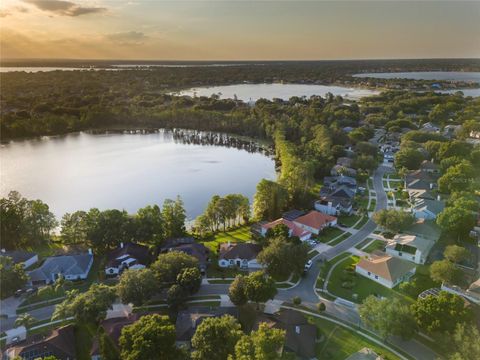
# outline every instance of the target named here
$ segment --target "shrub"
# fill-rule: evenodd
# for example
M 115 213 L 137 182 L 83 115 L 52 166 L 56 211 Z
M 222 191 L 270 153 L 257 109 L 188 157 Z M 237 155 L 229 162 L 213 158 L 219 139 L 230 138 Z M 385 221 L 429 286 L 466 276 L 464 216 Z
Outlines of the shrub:
M 296 305 L 300 305 L 302 301 L 300 297 L 296 296 L 293 299 L 293 304 Z
M 324 312 L 326 310 L 326 306 L 325 303 L 321 302 L 320 301 L 317 305 L 317 308 L 319 312 Z

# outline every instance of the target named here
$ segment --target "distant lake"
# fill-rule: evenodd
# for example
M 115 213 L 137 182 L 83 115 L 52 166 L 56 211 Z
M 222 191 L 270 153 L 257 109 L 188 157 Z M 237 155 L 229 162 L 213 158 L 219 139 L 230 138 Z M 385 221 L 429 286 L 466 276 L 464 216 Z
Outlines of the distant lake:
M 172 132 L 161 131 L 153 134 L 115 134 L 97 135 L 82 133 L 40 139 L 11 142 L 0 147 L 1 169 L 0 196 L 6 196 L 10 190 L 16 190 L 29 199 L 40 199 L 48 204 L 59 219 L 64 213 L 96 207 L 103 209 L 125 209 L 131 213 L 149 204 L 162 204 L 167 197 L 173 199 L 179 194 L 183 200 L 190 220 L 202 213 L 211 197 L 216 194 L 242 193 L 252 199 L 258 182 L 263 178 L 272 179 L 276 177 L 274 161 L 264 154 L 231 147 L 194 144 L 195 141 L 185 142 L 174 137 Z
M 335 86 L 315 85 L 293 84 L 239 84 L 237 85 L 232 85 L 208 87 L 203 87 L 193 88 L 179 92 L 178 95 L 183 96 L 205 96 L 209 97 L 213 94 L 219 95 L 220 99 L 232 99 L 236 96 L 240 100 L 247 102 L 254 102 L 261 98 L 271 100 L 275 98 L 286 100 L 294 96 L 302 97 L 303 96 L 309 97 L 313 95 L 324 96 L 329 92 L 336 96 L 339 95 L 346 98 L 354 99 L 377 94 L 380 92 L 366 89 L 360 89 Z
M 21 72 L 34 73 L 41 72 L 64 71 L 73 71 L 78 70 L 84 71 L 115 70 L 120 70 L 118 69 L 93 68 L 87 67 L 82 68 L 66 67 L 0 67 L 0 73 L 13 72 Z
M 377 73 L 366 73 L 356 74 L 352 77 L 361 77 L 365 78 L 367 77 L 385 79 L 402 79 L 425 80 L 434 80 L 457 81 L 476 82 L 480 82 L 480 72 L 453 72 L 431 71 L 426 72 L 399 72 Z

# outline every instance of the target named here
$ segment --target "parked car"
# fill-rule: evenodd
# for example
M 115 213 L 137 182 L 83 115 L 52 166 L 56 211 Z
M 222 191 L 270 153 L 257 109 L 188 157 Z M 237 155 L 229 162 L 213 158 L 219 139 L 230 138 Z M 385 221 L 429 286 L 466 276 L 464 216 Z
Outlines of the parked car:
M 312 260 L 308 260 L 304 267 L 304 271 L 306 272 L 307 271 L 311 268 L 313 264 Z
M 20 297 L 25 291 L 24 289 L 19 289 L 15 291 L 14 296 L 16 297 Z

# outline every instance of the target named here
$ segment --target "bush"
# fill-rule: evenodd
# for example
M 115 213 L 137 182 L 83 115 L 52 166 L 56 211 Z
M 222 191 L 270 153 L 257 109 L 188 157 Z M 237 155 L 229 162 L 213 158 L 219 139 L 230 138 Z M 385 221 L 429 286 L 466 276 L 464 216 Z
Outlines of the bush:
M 326 306 L 325 303 L 321 302 L 320 301 L 317 305 L 317 308 L 319 312 L 324 312 L 326 310 Z
M 302 301 L 300 297 L 296 296 L 295 296 L 292 301 L 293 301 L 293 304 L 296 305 L 300 305 Z

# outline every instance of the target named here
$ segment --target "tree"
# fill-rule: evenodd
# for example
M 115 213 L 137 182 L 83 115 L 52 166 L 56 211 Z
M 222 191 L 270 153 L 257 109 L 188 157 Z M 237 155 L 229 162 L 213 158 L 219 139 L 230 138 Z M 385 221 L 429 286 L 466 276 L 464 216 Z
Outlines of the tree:
M 162 215 L 164 223 L 164 234 L 165 238 L 175 238 L 183 236 L 185 233 L 185 226 L 186 214 L 183 202 L 179 196 L 178 196 L 176 200 L 166 199 L 164 202 L 162 210 Z
M 267 230 L 266 237 L 269 238 L 274 238 L 279 237 L 284 238 L 288 238 L 290 233 L 290 230 L 288 226 L 284 224 L 279 224 Z
M 475 325 L 471 324 L 470 325 L 462 323 L 458 323 L 453 335 L 453 339 L 455 352 L 450 356 L 449 360 L 476 360 L 480 359 L 480 333 L 478 329 Z
M 277 293 L 275 282 L 271 277 L 265 274 L 261 271 L 257 271 L 250 274 L 245 278 L 246 282 L 245 287 L 245 292 L 249 300 L 257 303 L 257 305 L 261 302 L 265 302 L 269 300 L 274 298 Z
M 400 168 L 404 167 L 410 170 L 415 170 L 419 168 L 421 163 L 424 159 L 423 154 L 418 150 L 414 148 L 407 147 L 407 148 L 403 147 L 395 154 L 395 167 Z
M 415 321 L 410 312 L 409 308 L 398 300 L 383 299 L 379 299 L 371 295 L 365 299 L 359 308 L 359 313 L 362 320 L 367 326 L 372 328 L 380 334 L 384 339 L 391 335 L 395 335 L 400 336 L 405 339 L 411 338 L 414 334 L 416 330 L 416 326 Z
M 188 293 L 186 289 L 181 286 L 177 284 L 174 284 L 168 289 L 167 294 L 167 303 L 170 307 L 175 309 L 185 302 L 188 297 Z
M 176 360 L 182 358 L 182 353 L 175 345 L 176 332 L 175 327 L 170 321 L 167 316 L 161 316 L 157 314 L 143 316 L 136 322 L 123 328 L 119 339 L 119 343 L 121 351 L 121 358 L 127 360 L 157 359 Z
M 107 310 L 111 307 L 116 297 L 115 288 L 102 284 L 97 284 L 95 283 L 90 286 L 89 290 L 83 293 L 74 290 L 67 292 L 66 300 L 65 300 L 57 306 L 53 315 L 52 314 L 52 319 L 62 319 L 69 316 L 75 317 L 77 321 L 95 323 L 105 318 Z
M 320 312 L 324 312 L 326 310 L 326 306 L 324 302 L 319 302 L 317 305 L 317 310 Z
M 285 340 L 285 330 L 271 328 L 265 323 L 260 323 L 258 331 L 254 331 L 249 335 L 242 336 L 235 346 L 235 355 L 229 358 L 229 360 L 275 360 L 280 358 L 282 353 Z
M 0 281 L 1 297 L 4 298 L 8 297 L 14 294 L 16 290 L 22 288 L 26 283 L 28 278 L 26 274 L 22 264 L 14 264 L 11 258 L 4 256 L 0 256 Z
M 149 269 L 140 269 L 138 270 L 125 270 L 120 277 L 119 282 L 117 285 L 117 291 L 118 295 L 122 301 L 122 303 L 132 303 L 137 306 L 144 304 L 148 300 L 157 292 L 157 282 L 153 271 Z
M 453 235 L 457 235 L 459 238 L 466 236 L 475 224 L 475 215 L 469 210 L 464 208 L 453 206 L 455 207 L 446 207 L 438 216 L 436 221 L 439 226 L 445 231 Z
M 288 203 L 288 193 L 284 187 L 273 181 L 262 179 L 257 185 L 253 205 L 254 218 L 258 220 L 273 219 L 278 218 L 286 208 Z
M 246 304 L 248 300 L 246 293 L 245 286 L 246 283 L 245 278 L 243 275 L 237 275 L 234 280 L 230 285 L 228 294 L 231 301 L 234 305 L 238 306 L 242 306 Z
M 413 223 L 413 219 L 412 215 L 403 211 L 391 209 L 383 209 L 374 213 L 372 218 L 378 225 L 392 232 L 398 233 L 405 229 Z
M 150 266 L 161 286 L 167 286 L 176 282 L 178 276 L 185 268 L 189 268 L 198 267 L 198 260 L 194 257 L 179 251 L 172 251 L 164 254 L 160 254 L 157 260 Z
M 96 253 L 102 254 L 106 251 L 117 247 L 120 243 L 132 240 L 128 235 L 127 229 L 130 226 L 131 220 L 126 212 L 114 209 L 102 211 L 95 208 L 89 210 L 86 216 L 88 244 L 93 248 Z
M 472 183 L 475 174 L 475 170 L 470 162 L 466 160 L 462 160 L 459 164 L 449 167 L 446 171 L 438 180 L 438 185 L 440 193 L 450 193 L 458 191 L 464 191 L 469 189 Z
M 189 268 L 185 268 L 178 274 L 177 279 L 177 284 L 186 290 L 187 293 L 191 295 L 199 291 L 201 284 L 202 280 L 202 276 L 198 267 L 191 267 Z
M 24 326 L 28 329 L 37 321 L 31 314 L 27 313 L 24 313 L 19 315 L 15 321 L 15 327 Z
M 436 333 L 448 333 L 452 334 L 458 323 L 466 323 L 472 321 L 472 314 L 470 309 L 465 306 L 464 299 L 459 296 L 441 290 L 438 296 L 429 295 L 424 298 L 418 299 L 411 307 L 412 312 L 419 328 L 431 334 Z
M 88 228 L 87 217 L 87 213 L 84 211 L 77 211 L 73 213 L 67 213 L 62 217 L 61 224 L 61 233 L 62 242 L 66 244 L 72 244 L 85 243 L 87 239 Z
M 268 246 L 261 251 L 257 257 L 258 262 L 264 265 L 268 274 L 275 277 L 282 278 L 288 277 L 292 273 L 299 275 L 303 272 L 305 264 L 308 259 L 308 253 L 309 249 L 307 245 L 301 242 L 298 244 L 293 244 L 284 239 L 286 238 L 278 237 L 271 240 Z
M 445 258 L 449 260 L 454 263 L 459 263 L 466 259 L 468 256 L 469 252 L 463 247 L 456 245 L 450 245 L 445 248 L 444 253 Z
M 231 315 L 225 315 L 221 317 L 211 317 L 204 319 L 200 325 L 197 328 L 191 342 L 194 349 L 192 353 L 192 359 L 197 360 L 225 360 L 228 356 L 234 353 L 235 346 L 243 334 L 240 328 L 240 324 Z
M 147 243 L 155 246 L 159 246 L 163 241 L 165 236 L 164 231 L 164 221 L 162 215 L 162 211 L 158 205 L 154 205 L 152 206 L 147 206 L 138 210 L 135 217 L 136 229 L 136 233 L 135 235 L 136 241 L 141 242 Z
M 434 281 L 442 283 L 455 283 L 456 279 L 458 279 L 458 270 L 453 263 L 446 259 L 444 260 L 436 261 L 431 264 L 430 269 L 430 276 Z

